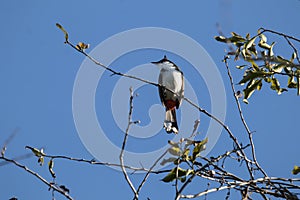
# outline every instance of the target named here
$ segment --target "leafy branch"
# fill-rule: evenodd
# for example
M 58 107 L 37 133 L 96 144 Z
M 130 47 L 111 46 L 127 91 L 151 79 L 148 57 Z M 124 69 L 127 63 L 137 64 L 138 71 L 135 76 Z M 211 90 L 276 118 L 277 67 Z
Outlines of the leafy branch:
M 9 137 L 4 144 L 2 150 L 0 158 L 5 164 L 12 164 L 19 168 L 24 170 L 28 173 L 34 176 L 49 187 L 49 191 L 52 190 L 52 199 L 54 199 L 54 192 L 57 192 L 61 194 L 65 197 L 70 200 L 71 200 L 75 199 L 71 197 L 69 193 L 69 189 L 67 188 L 63 185 L 59 185 L 55 183 L 55 174 L 53 170 L 53 165 L 52 158 L 49 162 L 49 170 L 53 178 L 53 182 L 48 181 L 43 177 L 39 174 L 31 169 L 25 165 L 24 165 L 17 161 L 17 158 L 15 158 L 11 159 L 5 156 L 6 149 L 8 144 L 13 138 L 16 134 L 15 130 Z M 41 165 L 44 162 L 43 159 L 44 154 L 42 150 L 39 150 L 35 148 L 31 149 L 35 156 L 39 157 L 38 161 Z M 30 156 L 26 156 L 25 158 L 32 157 Z M 25 156 L 21 157 L 22 158 Z
M 248 199 L 251 193 L 255 193 L 259 195 L 264 199 L 268 199 L 267 195 L 275 197 L 280 197 L 289 199 L 293 198 L 298 200 L 297 193 L 291 190 L 299 190 L 299 186 L 292 183 L 300 180 L 296 179 L 289 179 L 270 177 L 267 174 L 260 166 L 255 155 L 255 149 L 252 134 L 244 118 L 228 65 L 227 56 L 224 60 L 225 63 L 233 93 L 238 109 L 240 117 L 248 135 L 249 144 L 244 146 L 241 144 L 228 127 L 220 120 L 185 97 L 184 100 L 202 113 L 219 123 L 228 134 L 234 145 L 233 149 L 216 157 L 206 158 L 201 156 L 201 152 L 204 150 L 207 139 L 200 141 L 195 141 L 188 138 L 183 138 L 178 143 L 169 141 L 170 147 L 168 151 L 173 157 L 165 159 L 160 163 L 163 165 L 169 162 L 174 168 L 162 172 L 167 173 L 162 180 L 164 182 L 175 182 L 176 199 L 185 198 L 194 198 L 225 189 L 229 191 L 226 198 L 230 197 L 230 189 L 234 189 L 241 192 L 243 199 Z M 233 51 L 229 52 L 228 55 L 235 55 L 235 60 L 242 58 L 250 65 L 245 72 L 244 76 L 240 83 L 242 85 L 247 83 L 244 93 L 244 103 L 248 99 L 255 90 L 261 88 L 263 80 L 271 84 L 271 88 L 280 93 L 286 90 L 279 86 L 279 82 L 275 76 L 276 75 L 288 76 L 299 80 L 299 64 L 294 63 L 294 58 L 299 61 L 298 52 L 294 47 L 293 59 L 287 60 L 279 56 L 275 56 L 273 49 L 275 43 L 267 44 L 266 36 L 262 33 L 271 31 L 262 28 L 257 35 L 251 38 L 249 34 L 244 38 L 236 33 L 232 33 L 232 37 L 228 38 L 221 36 L 216 37 L 217 40 L 225 43 L 232 44 L 236 47 Z M 84 51 L 89 46 L 80 41 L 76 46 L 69 41 L 69 35 L 61 25 L 56 25 L 65 33 L 65 43 L 84 55 L 97 65 L 112 73 L 112 75 L 117 75 L 137 80 L 158 87 L 164 87 L 156 83 L 141 78 L 115 71 L 95 59 Z M 213 183 L 218 183 L 219 185 L 193 195 L 183 194 L 184 190 L 196 177 L 204 179 Z M 250 178 L 242 178 L 227 170 L 225 165 L 229 160 L 236 162 L 240 167 L 244 162 Z M 152 169 L 148 170 L 137 191 L 134 187 L 125 171 L 125 178 L 135 195 L 134 199 L 137 199 L 139 190 L 146 180 Z M 260 38 L 259 47 L 263 49 L 258 56 L 255 43 L 257 38 Z M 246 154 L 244 150 L 251 146 L 251 160 Z M 293 46 L 290 40 L 296 40 L 290 36 L 286 36 L 289 45 Z M 122 149 L 125 147 L 127 137 L 125 133 Z M 263 177 L 257 177 L 256 170 L 262 173 Z M 165 155 L 161 155 L 154 164 L 155 165 Z M 297 88 L 299 94 L 299 86 L 291 87 L 289 88 Z M 262 62 L 261 67 L 256 62 Z M 237 68 L 243 69 L 246 65 Z M 131 125 L 129 120 L 128 128 Z
M 268 83 L 271 89 L 280 94 L 288 89 L 296 89 L 299 96 L 300 92 L 300 63 L 299 54 L 293 42 L 300 42 L 300 40 L 294 37 L 268 29 L 261 28 L 255 36 L 251 38 L 248 33 L 245 38 L 233 32 L 232 37 L 226 38 L 222 36 L 215 37 L 218 41 L 225 42 L 231 45 L 230 49 L 235 51 L 230 51 L 224 60 L 232 91 L 237 107 L 241 121 L 248 135 L 248 140 L 249 144 L 243 146 L 234 135 L 229 128 L 220 120 L 185 97 L 184 100 L 202 113 L 219 123 L 228 134 L 234 145 L 233 149 L 215 157 L 206 158 L 201 156 L 201 153 L 205 148 L 208 138 L 201 141 L 193 140 L 189 138 L 183 138 L 178 142 L 169 142 L 171 147 L 158 158 L 149 169 L 132 167 L 124 165 L 124 160 L 123 156 L 128 136 L 130 125 L 138 123 L 132 121 L 133 101 L 133 92 L 131 87 L 130 91 L 128 124 L 123 141 L 122 148 L 120 154 L 120 164 L 97 162 L 93 159 L 89 160 L 73 158 L 65 156 L 55 156 L 47 155 L 41 150 L 27 146 L 38 158 L 38 163 L 43 164 L 45 158 L 49 158 L 48 169 L 54 180 L 56 176 L 53 169 L 55 159 L 64 159 L 98 165 L 112 166 L 121 167 L 124 176 L 134 195 L 134 199 L 138 199 L 140 190 L 146 182 L 150 174 L 162 174 L 166 173 L 162 181 L 167 183 L 171 182 L 175 182 L 176 199 L 187 198 L 189 199 L 198 197 L 222 190 L 228 190 L 226 200 L 230 195 L 230 190 L 233 189 L 240 192 L 243 199 L 251 199 L 250 194 L 258 194 L 264 199 L 271 197 L 290 199 L 298 199 L 300 186 L 296 184 L 300 179 L 294 179 L 275 177 L 269 177 L 265 171 L 259 164 L 256 158 L 255 148 L 251 132 L 244 117 L 239 101 L 239 97 L 238 93 L 235 89 L 233 79 L 228 64 L 229 55 L 235 55 L 235 60 L 242 59 L 248 64 L 239 66 L 239 70 L 247 66 L 242 79 L 239 83 L 240 85 L 248 84 L 244 90 L 244 102 L 248 102 L 247 100 L 255 90 L 260 90 L 264 82 Z M 69 34 L 60 24 L 56 25 L 65 33 L 65 43 L 69 45 L 98 65 L 112 73 L 112 75 L 118 75 L 144 82 L 157 87 L 164 87 L 156 83 L 141 78 L 115 71 L 95 59 L 85 52 L 89 45 L 81 42 L 74 46 L 69 40 Z M 59 192 L 67 198 L 72 199 L 67 188 L 54 182 L 49 182 L 32 170 L 14 160 L 5 157 L 6 144 L 3 146 L 0 159 L 6 162 L 12 163 L 38 178 L 43 182 L 48 185 L 54 195 L 54 191 Z M 268 44 L 267 39 L 264 33 L 269 33 L 277 35 L 284 38 L 293 51 L 291 58 L 287 59 L 279 55 L 275 54 L 273 48 L 276 43 Z M 219 185 L 212 188 L 208 188 L 195 194 L 183 194 L 185 188 L 196 178 L 200 178 Z M 234 162 L 241 166 L 244 162 L 250 177 L 246 178 L 238 176 L 226 169 L 225 164 L 229 160 Z M 142 171 L 147 172 L 137 188 L 134 186 L 126 169 L 134 171 Z M 171 164 L 172 168 L 167 170 L 153 171 L 154 167 L 162 160 L 161 165 Z M 277 76 L 288 77 L 287 84 L 287 88 L 282 87 Z M 249 147 L 251 148 L 250 159 L 244 150 Z M 299 167 L 295 166 L 293 172 L 294 175 L 300 172 Z M 164 157 L 168 152 L 173 156 L 166 159 Z M 260 48 L 257 50 L 256 43 L 259 38 L 258 46 Z
M 248 136 L 248 144 L 243 145 L 226 124 L 186 97 L 183 98 L 188 104 L 215 121 L 226 131 L 233 144 L 233 148 L 217 156 L 205 157 L 201 155 L 204 150 L 209 138 L 201 140 L 194 140 L 193 136 L 198 128 L 199 122 L 195 122 L 193 133 L 190 138 L 182 138 L 179 142 L 169 141 L 170 148 L 156 159 L 149 169 L 129 166 L 124 164 L 124 153 L 128 138 L 130 127 L 139 121 L 132 121 L 134 92 L 130 87 L 128 121 L 128 125 L 124 135 L 122 146 L 119 157 L 120 163 L 99 162 L 94 159 L 75 158 L 62 155 L 51 155 L 38 148 L 27 146 L 25 148 L 31 150 L 32 154 L 11 159 L 5 156 L 6 149 L 8 144 L 16 134 L 17 130 L 6 140 L 1 150 L 0 165 L 12 164 L 32 175 L 48 186 L 52 193 L 52 197 L 54 200 L 54 192 L 58 192 L 68 199 L 73 199 L 69 193 L 69 189 L 62 185 L 55 183 L 56 176 L 54 169 L 55 160 L 60 159 L 93 165 L 120 167 L 126 181 L 134 195 L 133 199 L 137 200 L 141 190 L 151 174 L 163 174 L 162 183 L 172 183 L 174 187 L 176 200 L 196 198 L 223 190 L 228 190 L 225 198 L 229 199 L 231 189 L 241 193 L 241 199 L 252 199 L 251 195 L 258 195 L 263 199 L 276 198 L 297 199 L 300 192 L 299 178 L 290 178 L 270 177 L 259 164 L 256 157 L 254 142 L 252 136 L 252 132 L 247 124 L 239 102 L 240 94 L 236 90 L 228 63 L 230 56 L 234 56 L 234 60 L 242 60 L 246 63 L 236 67 L 241 70 L 245 69 L 243 78 L 239 82 L 240 86 L 246 84 L 243 101 L 247 103 L 249 98 L 256 90 L 260 90 L 263 84 L 269 84 L 272 90 L 280 94 L 288 89 L 296 89 L 299 96 L 300 92 L 300 62 L 298 50 L 292 42 L 300 42 L 298 38 L 267 29 L 261 28 L 256 35 L 252 37 L 248 34 L 244 37 L 234 33 L 228 39 L 221 34 L 214 39 L 229 44 L 229 51 L 223 60 L 226 68 L 233 96 L 235 100 L 240 118 Z M 65 43 L 89 59 L 97 65 L 108 71 L 113 75 L 121 76 L 140 81 L 158 87 L 165 87 L 155 83 L 132 75 L 119 72 L 103 64 L 84 51 L 90 46 L 81 41 L 75 45 L 69 41 L 69 33 L 59 24 L 55 25 L 64 33 Z M 42 166 L 47 159 L 49 172 L 54 181 L 48 181 L 40 175 L 16 160 L 30 157 L 33 155 L 38 158 L 38 163 Z M 292 50 L 292 57 L 288 59 L 274 53 L 275 43 L 267 43 L 266 33 L 273 34 L 284 38 Z M 208 185 L 193 194 L 186 194 L 186 188 L 193 183 L 195 179 L 200 179 Z M 246 167 L 246 175 L 237 175 L 236 171 L 231 171 L 225 167 L 229 164 L 239 167 Z M 146 172 L 138 185 L 131 181 L 131 176 L 136 171 Z M 170 168 L 163 170 L 152 170 L 159 164 L 164 165 L 168 164 Z M 282 80 L 278 76 L 287 77 L 287 88 L 282 87 Z M 300 172 L 300 168 L 296 165 L 292 171 L 295 175 Z M 168 152 L 171 156 L 165 159 Z M 128 171 L 134 172 L 130 175 Z M 246 151 L 249 147 L 251 151 Z M 167 88 L 171 92 L 175 93 Z
M 229 49 L 228 56 L 234 56 L 235 61 L 241 59 L 245 61 L 245 64 L 236 66 L 237 68 L 241 70 L 245 69 L 243 77 L 239 82 L 240 85 L 247 85 L 243 90 L 244 94 L 243 102 L 248 103 L 248 100 L 255 91 L 261 89 L 264 83 L 270 85 L 270 88 L 275 91 L 280 95 L 281 94 L 289 89 L 296 89 L 298 95 L 300 95 L 300 60 L 298 51 L 292 42 L 293 41 L 299 43 L 300 40 L 292 36 L 264 28 L 260 28 L 255 36 L 251 37 L 249 33 L 244 37 L 236 33 L 232 32 L 230 37 L 225 37 L 220 31 L 220 35 L 215 37 L 217 41 L 229 44 Z M 269 33 L 277 35 L 285 39 L 292 50 L 291 57 L 287 58 L 277 54 L 274 52 L 275 41 L 270 44 L 267 41 L 267 37 L 264 33 Z M 278 78 L 279 74 L 281 76 L 287 77 L 286 84 L 284 84 Z M 281 87 L 281 85 L 286 85 L 286 87 Z

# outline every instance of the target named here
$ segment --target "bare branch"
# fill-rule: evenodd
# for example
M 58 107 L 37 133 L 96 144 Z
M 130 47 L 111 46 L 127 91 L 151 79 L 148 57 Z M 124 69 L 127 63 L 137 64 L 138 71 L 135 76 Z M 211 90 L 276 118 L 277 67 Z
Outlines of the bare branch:
M 166 151 L 159 157 L 158 158 L 153 164 L 147 172 L 143 179 L 138 187 L 137 191 L 136 192 L 138 195 L 140 191 L 143 185 L 144 185 L 150 174 L 153 169 L 157 164 L 168 152 L 169 151 Z M 169 169 L 168 171 L 170 171 Z
M 235 100 L 239 113 L 240 118 L 247 132 L 249 141 L 250 142 L 252 154 L 252 158 L 255 163 L 255 164 L 260 171 L 262 172 L 265 177 L 267 177 L 267 176 L 266 172 L 262 169 L 257 161 L 256 156 L 254 143 L 253 142 L 252 133 L 249 128 L 245 120 L 241 107 L 240 103 L 237 96 L 236 95 L 236 91 L 234 85 L 233 78 L 232 78 L 230 70 L 228 65 L 228 61 L 227 61 L 229 57 L 225 57 L 223 61 L 224 61 L 227 72 L 229 79 L 232 91 L 233 96 Z
M 130 127 L 132 124 L 132 118 L 133 104 L 133 100 L 134 96 L 133 95 L 133 90 L 131 86 L 130 88 L 130 94 L 129 109 L 128 120 L 128 124 L 126 129 L 125 134 L 123 141 L 122 147 L 119 158 L 120 160 L 121 167 L 124 177 L 134 194 L 134 199 L 138 200 L 138 195 L 137 191 L 131 181 L 124 166 L 124 157 L 123 159 L 125 147 L 127 140 Z
M 200 192 L 196 194 L 182 195 L 181 194 L 179 198 L 191 199 L 206 195 L 207 194 L 226 189 L 235 188 L 239 187 L 252 186 L 256 184 L 257 183 L 265 183 L 268 181 L 272 182 L 274 180 L 278 180 L 278 178 L 276 177 L 270 177 L 266 178 L 259 178 L 254 180 L 246 181 L 238 181 L 228 182 L 225 186 L 221 186 L 216 188 L 214 188 L 201 192 Z M 285 196 L 279 196 L 279 194 L 274 192 L 270 189 L 265 189 L 262 191 L 266 194 L 272 195 L 275 197 L 281 197 L 285 198 Z M 299 181 L 299 179 L 294 179 L 294 181 Z
M 250 164 L 251 162 L 247 157 L 238 140 L 231 131 L 227 125 L 226 125 L 220 120 L 216 117 L 212 115 L 205 110 L 201 108 L 192 102 L 188 99 L 184 97 L 185 102 L 186 101 L 196 108 L 201 112 L 205 113 L 208 116 L 213 119 L 217 122 L 226 130 L 230 137 L 233 141 L 236 146 L 240 151 L 242 154 L 243 158 L 246 162 L 246 164 L 249 174 L 252 179 L 254 179 L 254 177 L 252 173 L 252 170 Z
M 12 160 L 19 161 L 19 160 L 23 160 L 29 158 L 33 156 L 32 153 L 28 153 L 26 154 L 25 154 L 18 156 L 12 158 Z M 0 167 L 8 164 L 12 164 L 10 162 L 2 161 L 4 162 L 0 162 Z
M 299 54 L 298 51 L 294 45 L 287 36 L 284 37 L 288 43 L 292 48 L 293 49 L 295 54 L 296 54 L 296 58 L 299 64 L 300 64 Z
M 297 38 L 286 34 L 282 33 L 272 30 L 261 27 L 260 29 L 261 31 L 260 35 L 261 34 L 264 32 L 268 32 L 282 36 L 293 40 L 299 42 L 300 42 L 300 39 Z
M 76 158 L 63 155 L 54 155 L 46 154 L 45 151 L 43 156 L 46 158 L 55 159 L 60 159 L 78 162 L 81 162 L 93 165 L 99 165 L 113 167 L 121 167 L 121 164 L 116 163 L 102 162 L 97 161 L 94 159 L 92 159 Z M 125 168 L 137 172 L 135 171 L 143 172 L 147 172 L 155 174 L 159 174 L 166 173 L 170 172 L 170 170 L 151 170 L 143 167 L 137 168 L 139 167 L 134 167 L 127 165 L 123 165 Z M 30 154 L 26 154 L 24 156 L 26 155 L 26 157 L 32 156 L 32 153 L 28 153 Z M 0 165 L 1 166 L 6 164 L 6 162 L 1 162 Z M 28 148 L 32 148 L 33 150 L 33 147 L 27 146 Z M 14 160 L 18 159 L 19 157 L 17 157 Z M 20 159 L 21 157 L 20 155 Z
M 13 164 L 18 167 L 23 169 L 30 174 L 31 174 L 37 178 L 45 184 L 50 188 L 58 192 L 67 198 L 67 199 L 72 200 L 74 199 L 65 191 L 59 187 L 54 184 L 53 184 L 49 182 L 40 175 L 37 173 L 28 168 L 27 166 L 23 165 L 16 161 L 12 159 L 7 158 L 3 156 L 1 156 L 0 159 Z

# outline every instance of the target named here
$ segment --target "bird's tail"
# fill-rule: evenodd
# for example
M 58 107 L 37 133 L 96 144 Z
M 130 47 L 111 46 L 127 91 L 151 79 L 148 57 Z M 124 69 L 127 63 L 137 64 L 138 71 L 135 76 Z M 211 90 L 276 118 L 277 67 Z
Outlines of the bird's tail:
M 164 129 L 165 129 L 167 133 L 172 133 L 172 132 L 176 134 L 178 134 L 178 126 L 176 117 L 176 113 L 175 108 L 174 109 L 166 110 L 166 112 L 164 124 Z

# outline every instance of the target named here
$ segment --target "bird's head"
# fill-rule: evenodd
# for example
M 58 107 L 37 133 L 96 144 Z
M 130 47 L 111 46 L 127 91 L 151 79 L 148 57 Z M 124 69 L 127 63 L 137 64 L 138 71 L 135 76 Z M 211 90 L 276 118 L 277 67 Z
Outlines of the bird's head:
M 156 65 L 157 66 L 162 69 L 176 69 L 176 65 L 171 61 L 167 59 L 166 55 L 165 54 L 164 58 L 158 61 L 152 62 L 151 63 Z

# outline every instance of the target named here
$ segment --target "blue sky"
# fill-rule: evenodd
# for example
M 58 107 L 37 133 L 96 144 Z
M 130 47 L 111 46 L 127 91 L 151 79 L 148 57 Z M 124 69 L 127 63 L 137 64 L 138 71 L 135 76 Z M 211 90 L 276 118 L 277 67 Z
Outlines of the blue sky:
M 226 123 L 241 140 L 245 139 L 245 133 L 238 116 L 232 96 L 224 65 L 221 61 L 224 54 L 225 45 L 216 42 L 213 38 L 217 33 L 216 23 L 221 24 L 223 31 L 227 36 L 232 31 L 245 35 L 249 31 L 253 36 L 259 27 L 263 27 L 286 33 L 300 38 L 298 23 L 299 19 L 300 2 L 296 0 L 280 1 L 251 1 L 223 0 L 202 2 L 196 1 L 183 2 L 171 1 L 134 1 L 115 0 L 106 2 L 88 1 L 84 3 L 55 1 L 44 3 L 37 1 L 10 1 L 2 2 L 0 8 L 0 20 L 2 25 L 0 54 L 2 59 L 0 70 L 0 90 L 2 94 L 0 102 L 0 144 L 18 127 L 19 132 L 7 148 L 6 156 L 12 157 L 27 153 L 24 146 L 44 147 L 46 153 L 68 155 L 74 157 L 91 159 L 93 157 L 82 143 L 76 129 L 72 112 L 72 97 L 75 80 L 84 57 L 65 45 L 62 32 L 56 28 L 55 23 L 59 22 L 67 29 L 73 42 L 85 41 L 90 44 L 92 49 L 101 42 L 118 33 L 135 28 L 150 27 L 168 28 L 185 34 L 203 46 L 216 64 L 224 81 L 227 95 L 227 109 Z M 298 131 L 298 117 L 300 100 L 295 91 L 290 91 L 280 96 L 271 91 L 266 87 L 251 97 L 249 105 L 242 105 L 246 119 L 252 131 L 256 131 L 254 136 L 258 159 L 269 175 L 287 177 L 292 176 L 290 172 L 293 166 L 299 163 L 298 142 L 300 138 Z M 100 198 L 105 199 L 127 199 L 133 197 L 120 171 L 105 167 L 93 166 L 65 161 L 56 161 L 54 169 L 58 177 L 56 181 L 70 188 L 72 196 L 78 199 Z M 34 177 L 11 165 L 0 166 L 1 188 L 0 199 L 8 199 L 15 195 L 20 199 L 51 199 L 51 194 L 47 187 Z M 125 72 L 133 66 L 140 65 L 161 59 L 165 53 L 182 68 L 186 76 L 196 88 L 199 105 L 208 110 L 212 109 L 207 87 L 202 79 L 193 79 L 193 70 L 185 60 L 171 53 L 152 50 L 144 50 L 126 54 L 112 63 L 116 69 Z M 117 146 L 121 146 L 122 138 L 121 132 L 111 120 L 110 105 L 110 93 L 119 77 L 111 77 L 105 72 L 97 87 L 96 102 L 97 116 L 107 133 L 107 137 Z M 145 85 L 138 93 L 134 117 L 142 120 L 142 125 L 149 123 L 150 119 L 145 113 L 152 104 L 159 104 L 159 99 L 155 88 Z M 162 194 L 169 200 L 175 195 L 171 185 L 160 182 L 161 176 L 151 176 L 142 191 L 141 198 L 161 199 Z M 128 148 L 132 151 L 141 152 L 155 149 L 164 145 L 168 139 L 173 139 L 162 131 L 157 135 L 147 140 L 129 137 Z M 218 155 L 233 146 L 224 131 L 216 145 L 209 155 Z M 51 181 L 51 177 L 46 166 L 40 167 L 34 158 L 20 161 Z M 291 55 L 291 50 L 282 40 L 274 50 L 286 56 Z M 200 133 L 207 130 L 209 119 L 201 115 Z M 231 64 L 234 81 L 238 82 L 242 74 L 234 68 L 234 63 Z M 140 178 L 140 174 L 133 177 L 135 184 Z M 65 199 L 58 194 L 55 199 Z M 129 102 L 125 97 L 122 101 Z M 223 192 L 219 197 L 225 197 Z

